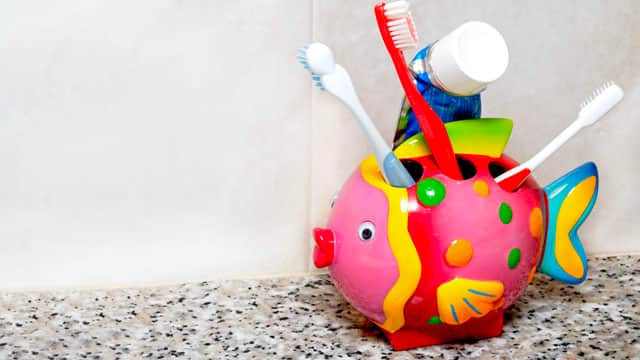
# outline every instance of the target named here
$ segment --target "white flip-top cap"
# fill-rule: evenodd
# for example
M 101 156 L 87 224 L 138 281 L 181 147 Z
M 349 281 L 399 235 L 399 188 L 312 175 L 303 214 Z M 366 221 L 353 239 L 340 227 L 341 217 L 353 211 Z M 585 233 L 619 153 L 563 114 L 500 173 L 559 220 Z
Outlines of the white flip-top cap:
M 501 34 L 493 27 L 486 23 L 478 21 L 472 21 L 463 24 L 435 43 L 429 51 L 429 74 L 432 82 L 446 91 L 456 95 L 469 96 L 479 93 L 490 83 L 498 79 L 506 70 L 509 60 L 508 49 L 505 41 Z

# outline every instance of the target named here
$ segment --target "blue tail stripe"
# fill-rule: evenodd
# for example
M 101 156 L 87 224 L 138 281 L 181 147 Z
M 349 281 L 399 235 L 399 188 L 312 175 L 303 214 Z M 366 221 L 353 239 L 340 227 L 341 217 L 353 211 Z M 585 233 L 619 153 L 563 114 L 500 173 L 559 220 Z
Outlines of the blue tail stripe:
M 459 322 L 455 309 L 455 308 L 453 304 L 450 304 L 450 309 L 454 319 L 456 323 L 460 323 Z
M 486 293 L 472 289 L 468 289 L 469 292 L 476 295 L 488 297 L 494 297 L 496 296 L 488 293 Z
M 467 298 L 463 298 L 463 300 L 468 307 L 477 314 L 480 315 L 482 314 L 471 304 Z

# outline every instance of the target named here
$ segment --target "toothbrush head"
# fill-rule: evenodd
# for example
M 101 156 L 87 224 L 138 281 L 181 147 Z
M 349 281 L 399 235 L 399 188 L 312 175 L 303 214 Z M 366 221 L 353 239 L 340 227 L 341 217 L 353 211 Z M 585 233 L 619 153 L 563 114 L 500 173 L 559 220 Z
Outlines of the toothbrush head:
M 322 43 L 311 43 L 306 49 L 306 56 L 310 70 L 314 73 L 321 75 L 332 74 L 335 70 L 335 63 L 332 51 L 328 46 Z
M 611 81 L 610 81 L 594 91 L 592 95 L 581 104 L 580 117 L 583 126 L 590 126 L 601 118 L 610 110 L 622 100 L 624 93 L 622 89 L 618 85 Z
M 387 21 L 387 26 L 395 47 L 401 50 L 416 48 L 418 43 L 418 35 L 409 9 L 409 5 L 408 1 L 402 0 L 385 3 L 384 6 L 384 15 Z
M 411 14 L 409 10 L 410 6 L 408 1 L 402 0 L 397 1 L 392 1 L 384 4 L 384 13 L 387 19 L 398 19 L 403 18 Z
M 312 78 L 314 81 L 314 85 L 323 90 L 324 90 L 321 80 L 321 76 L 333 73 L 335 72 L 336 65 L 334 59 L 333 54 L 330 48 L 324 44 L 320 43 L 311 43 L 313 44 L 308 44 L 298 50 L 298 54 L 297 57 L 299 62 L 312 74 Z

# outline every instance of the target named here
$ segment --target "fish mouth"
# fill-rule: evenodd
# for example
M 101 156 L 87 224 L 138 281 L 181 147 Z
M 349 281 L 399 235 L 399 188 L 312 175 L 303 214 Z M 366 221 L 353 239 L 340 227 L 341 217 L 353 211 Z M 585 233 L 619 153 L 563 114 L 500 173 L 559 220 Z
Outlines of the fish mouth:
M 331 265 L 334 259 L 335 251 L 335 239 L 333 231 L 331 229 L 321 228 L 315 228 L 313 231 L 313 235 L 316 245 L 314 249 L 313 257 L 314 265 L 318 268 L 322 268 Z

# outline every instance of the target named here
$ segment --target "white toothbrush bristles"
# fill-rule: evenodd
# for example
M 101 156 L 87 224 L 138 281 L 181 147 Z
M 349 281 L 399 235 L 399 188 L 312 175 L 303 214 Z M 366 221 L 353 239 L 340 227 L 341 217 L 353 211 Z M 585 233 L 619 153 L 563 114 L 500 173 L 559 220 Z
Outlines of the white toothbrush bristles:
M 606 89 L 612 85 L 614 85 L 614 81 L 609 81 L 593 91 L 592 95 L 587 98 L 586 100 L 581 103 L 580 107 L 581 109 L 583 108 L 595 99 L 599 94 L 603 93 Z
M 418 43 L 418 36 L 409 8 L 409 3 L 406 1 L 395 1 L 384 5 L 385 15 L 388 20 L 387 26 L 395 47 L 401 50 L 411 49 L 417 47 Z
M 580 107 L 580 113 L 581 121 L 584 126 L 588 126 L 594 123 L 601 118 L 618 103 L 622 100 L 624 93 L 622 89 L 611 80 L 595 90 L 592 95 L 583 102 Z
M 409 15 L 409 2 L 404 0 L 396 1 L 386 3 L 384 7 L 385 15 L 388 19 L 394 19 L 403 18 Z

